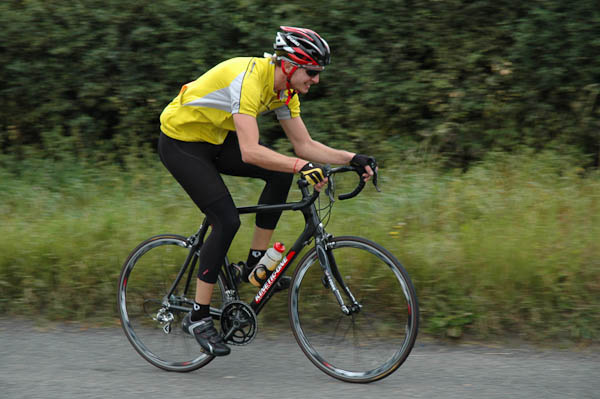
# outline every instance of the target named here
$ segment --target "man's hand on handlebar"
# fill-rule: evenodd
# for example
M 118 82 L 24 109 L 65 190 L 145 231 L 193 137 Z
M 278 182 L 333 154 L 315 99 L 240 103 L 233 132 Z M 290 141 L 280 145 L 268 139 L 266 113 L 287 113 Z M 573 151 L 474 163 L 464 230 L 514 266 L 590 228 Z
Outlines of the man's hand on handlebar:
M 302 178 L 315 187 L 315 191 L 316 190 L 320 192 L 323 187 L 328 183 L 328 179 L 324 170 L 324 167 L 316 163 L 308 162 L 300 169 L 299 173 L 301 174 Z
M 350 198 L 358 194 L 363 188 L 365 183 L 373 178 L 373 182 L 377 191 L 380 191 L 377 184 L 378 170 L 377 164 L 374 157 L 361 154 L 355 154 L 350 162 L 350 167 L 334 168 L 329 167 L 310 162 L 308 162 L 301 168 L 299 172 L 304 180 L 315 187 L 315 190 L 320 191 L 328 182 L 328 176 L 333 171 L 335 173 L 341 171 L 345 168 L 351 168 L 347 170 L 353 170 L 358 173 L 361 178 L 361 183 L 352 195 L 348 194 L 341 195 L 339 199 L 345 199 L 341 197 Z
M 350 165 L 361 168 L 365 171 L 361 174 L 365 182 L 369 180 L 373 176 L 377 170 L 377 165 L 376 161 L 374 157 L 361 154 L 355 154 L 351 161 L 350 160 Z

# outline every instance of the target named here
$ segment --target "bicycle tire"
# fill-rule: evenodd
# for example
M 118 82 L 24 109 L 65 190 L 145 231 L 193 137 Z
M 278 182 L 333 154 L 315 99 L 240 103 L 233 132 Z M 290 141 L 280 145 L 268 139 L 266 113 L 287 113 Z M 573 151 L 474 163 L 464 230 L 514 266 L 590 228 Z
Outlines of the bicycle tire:
M 418 331 L 419 313 L 416 293 L 408 273 L 394 256 L 378 244 L 360 237 L 344 236 L 331 239 L 328 243 L 327 256 L 335 261 L 341 277 L 362 307 L 360 311 L 351 315 L 344 314 L 325 278 L 315 247 L 302 258 L 292 278 L 288 303 L 291 328 L 298 344 L 310 361 L 323 372 L 339 380 L 356 383 L 369 383 L 387 377 L 401 366 L 409 355 L 414 345 Z M 334 281 L 347 306 L 351 303 L 338 281 Z
M 187 310 L 165 308 L 162 303 L 190 251 L 187 239 L 179 235 L 165 234 L 149 238 L 135 248 L 124 263 L 119 279 L 117 300 L 121 325 L 129 341 L 137 352 L 147 361 L 157 367 L 167 371 L 188 372 L 201 368 L 213 360 L 214 356 L 205 354 L 192 336 L 184 332 L 181 326 L 182 319 L 191 308 L 195 293 L 196 278 L 191 279 L 188 292 L 184 296 L 181 291 L 186 282 L 187 274 L 183 277 L 169 302 Z M 220 308 L 225 298 L 225 281 L 221 272 L 212 296 L 211 306 Z M 172 314 L 173 320 L 167 324 L 156 319 L 161 309 L 165 309 L 164 317 Z M 165 328 L 169 324 L 168 333 Z

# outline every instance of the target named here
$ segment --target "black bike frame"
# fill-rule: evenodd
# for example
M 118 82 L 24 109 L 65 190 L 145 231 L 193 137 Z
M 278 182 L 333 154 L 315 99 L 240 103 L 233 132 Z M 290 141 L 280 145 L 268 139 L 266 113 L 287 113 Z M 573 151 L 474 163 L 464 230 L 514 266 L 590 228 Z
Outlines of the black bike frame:
M 269 300 L 274 293 L 274 287 L 283 275 L 289 266 L 306 245 L 308 245 L 313 237 L 318 238 L 320 233 L 315 234 L 321 224 L 314 203 L 320 193 L 315 191 L 312 195 L 309 193 L 308 184 L 303 180 L 299 180 L 298 184 L 302 194 L 302 200 L 298 202 L 279 205 L 261 205 L 237 208 L 240 214 L 258 213 L 291 210 L 300 210 L 303 214 L 305 221 L 305 227 L 303 231 L 272 273 L 257 293 L 250 304 L 254 311 L 257 315 Z
M 275 212 L 293 210 L 302 212 L 305 220 L 305 228 L 298 238 L 263 285 L 249 304 L 257 315 L 266 304 L 275 292 L 274 287 L 297 256 L 302 250 L 314 237 L 317 250 L 317 255 L 324 272 L 326 281 L 340 304 L 342 310 L 347 314 L 359 311 L 358 304 L 339 274 L 335 261 L 327 252 L 326 243 L 328 237 L 322 225 L 316 209 L 315 202 L 319 195 L 316 190 L 311 194 L 309 190 L 310 185 L 304 180 L 298 180 L 297 184 L 302 194 L 302 199 L 297 202 L 273 205 L 261 205 L 242 207 L 237 208 L 240 214 L 245 214 Z M 190 251 L 169 292 L 164 299 L 164 303 L 168 305 L 168 300 L 173 294 L 184 275 L 188 271 L 184 293 L 186 295 L 190 286 L 194 269 L 209 226 L 206 217 L 197 233 L 189 238 Z M 223 269 L 227 287 L 238 287 L 229 265 L 229 262 L 226 256 Z M 350 198 L 358 194 L 364 186 L 364 182 L 361 178 L 358 186 L 352 193 L 339 195 L 340 200 Z M 346 306 L 336 286 L 334 280 L 338 282 L 352 303 L 350 309 Z M 352 171 L 352 167 L 341 167 L 334 170 L 335 172 Z M 220 318 L 220 311 L 211 308 L 211 316 Z M 181 307 L 171 305 L 171 307 L 179 309 Z
M 274 293 L 274 286 L 284 273 L 295 258 L 310 241 L 314 235 L 320 223 L 314 203 L 318 196 L 319 192 L 309 193 L 309 184 L 303 180 L 299 180 L 298 185 L 302 194 L 302 199 L 297 202 L 273 205 L 261 205 L 242 207 L 237 208 L 240 214 L 247 214 L 299 210 L 303 213 L 305 220 L 305 228 L 299 237 L 280 262 L 271 275 L 259 290 L 250 305 L 257 315 Z M 206 218 L 195 235 L 189 237 L 190 252 L 165 298 L 166 302 L 171 298 L 184 275 L 188 270 L 184 294 L 188 291 L 197 259 L 209 226 Z M 229 287 L 236 287 L 237 285 L 226 260 L 223 271 Z M 215 310 L 211 309 L 211 313 L 215 313 Z M 213 315 L 218 317 L 219 313 Z

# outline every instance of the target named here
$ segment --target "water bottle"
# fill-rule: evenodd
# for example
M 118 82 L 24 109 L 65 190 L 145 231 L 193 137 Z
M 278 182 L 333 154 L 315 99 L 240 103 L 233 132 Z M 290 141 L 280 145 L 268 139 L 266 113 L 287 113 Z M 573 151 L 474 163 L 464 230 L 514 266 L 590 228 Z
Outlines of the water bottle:
M 276 268 L 282 258 L 285 248 L 284 244 L 280 243 L 281 242 L 276 242 L 272 248 L 269 248 L 265 254 L 258 263 L 264 265 L 268 271 L 272 271 Z
M 282 243 L 276 242 L 273 247 L 268 249 L 265 254 L 259 261 L 249 276 L 249 280 L 254 286 L 259 287 L 264 283 L 267 277 L 277 266 L 282 257 L 285 250 L 285 246 Z

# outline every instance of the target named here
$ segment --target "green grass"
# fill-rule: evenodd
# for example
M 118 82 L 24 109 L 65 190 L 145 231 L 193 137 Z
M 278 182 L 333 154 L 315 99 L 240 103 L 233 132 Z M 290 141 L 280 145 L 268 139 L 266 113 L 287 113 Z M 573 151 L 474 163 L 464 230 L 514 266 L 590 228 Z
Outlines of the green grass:
M 382 244 L 397 256 L 412 276 L 420 301 L 423 330 L 438 337 L 473 337 L 487 340 L 501 336 L 517 336 L 532 341 L 564 340 L 570 342 L 598 342 L 600 335 L 600 177 L 597 172 L 585 172 L 554 153 L 513 155 L 497 154 L 466 172 L 444 171 L 423 163 L 382 170 L 382 193 L 376 193 L 370 184 L 361 197 L 335 204 L 328 232 L 339 235 L 360 235 Z M 161 233 L 194 234 L 203 216 L 153 156 L 119 167 L 30 159 L 26 164 L 0 170 L 0 310 L 16 315 L 33 315 L 60 320 L 110 321 L 116 319 L 115 294 L 119 269 L 131 249 L 148 236 Z M 228 178 L 237 205 L 254 204 L 262 184 L 248 179 Z M 275 238 L 291 246 L 303 225 L 303 217 L 295 211 L 283 215 Z M 231 260 L 245 260 L 252 231 L 253 216 L 242 216 L 242 226 L 229 252 Z M 286 320 L 286 298 L 282 295 L 265 309 L 263 319 Z M 354 181 L 339 181 L 339 190 L 349 189 Z M 298 199 L 295 190 L 289 199 Z
M 426 330 L 455 337 L 467 332 L 482 336 L 512 333 L 536 340 L 561 337 L 572 340 L 597 339 L 600 317 L 600 183 L 597 175 L 581 178 L 582 169 L 566 168 L 555 157 L 531 159 L 527 156 L 493 159 L 463 174 L 440 175 L 421 172 L 404 176 L 402 184 L 383 203 L 390 208 L 381 214 L 394 215 L 395 225 L 388 227 L 389 234 L 396 238 L 391 242 L 383 237 L 378 238 L 405 262 L 418 288 Z

